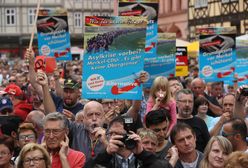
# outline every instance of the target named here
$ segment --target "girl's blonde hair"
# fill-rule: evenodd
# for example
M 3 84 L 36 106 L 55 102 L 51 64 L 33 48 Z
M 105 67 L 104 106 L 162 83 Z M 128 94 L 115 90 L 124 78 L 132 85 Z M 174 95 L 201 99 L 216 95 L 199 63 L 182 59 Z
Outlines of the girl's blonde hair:
M 200 164 L 200 168 L 209 168 L 210 166 L 209 167 L 209 162 L 208 157 L 212 148 L 213 143 L 214 143 L 216 140 L 223 151 L 225 153 L 228 155 L 229 154 L 233 151 L 232 145 L 230 141 L 226 138 L 222 136 L 213 136 L 209 141 L 204 151 L 204 156 Z
M 166 91 L 166 94 L 163 100 L 162 99 L 162 103 L 166 103 L 170 101 L 171 97 L 170 89 L 169 88 L 168 79 L 166 77 L 162 76 L 159 76 L 155 78 L 152 85 L 150 92 L 150 95 L 152 98 L 154 102 L 156 98 L 156 92 L 160 90 L 161 88 L 164 91 Z
M 31 151 L 39 150 L 42 154 L 43 155 L 46 167 L 47 168 L 51 168 L 51 161 L 48 153 L 45 148 L 44 149 L 41 145 L 33 143 L 28 143 L 30 144 L 26 144 L 22 149 L 19 155 L 19 159 L 17 164 L 17 168 L 21 168 L 25 167 L 23 165 L 24 163 L 24 159 L 27 153 Z

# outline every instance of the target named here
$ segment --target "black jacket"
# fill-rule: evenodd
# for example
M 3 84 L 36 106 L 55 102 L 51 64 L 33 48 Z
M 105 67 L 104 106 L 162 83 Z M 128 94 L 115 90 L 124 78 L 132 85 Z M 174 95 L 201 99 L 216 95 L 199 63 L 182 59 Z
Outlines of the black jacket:
M 144 150 L 143 152 L 142 152 L 138 155 L 134 155 L 136 160 L 136 168 L 172 168 L 172 167 L 168 161 L 163 159 L 159 159 L 153 154 Z M 114 158 L 114 155 L 109 155 L 105 150 L 97 155 L 94 159 L 86 163 L 85 168 L 93 168 L 99 166 L 97 167 L 112 168 L 118 168 L 116 167 L 115 167 L 115 163 L 113 162 Z

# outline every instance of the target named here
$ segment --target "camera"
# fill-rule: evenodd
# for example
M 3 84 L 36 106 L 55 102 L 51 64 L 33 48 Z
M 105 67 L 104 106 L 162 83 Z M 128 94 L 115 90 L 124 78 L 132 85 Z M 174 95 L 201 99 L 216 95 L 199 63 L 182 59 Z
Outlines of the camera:
M 125 145 L 126 148 L 132 150 L 130 149 L 134 149 L 136 146 L 136 141 L 132 139 L 129 139 L 129 136 L 126 134 L 121 140 Z M 133 118 L 128 117 L 124 117 L 124 128 L 128 134 L 131 129 L 133 124 Z

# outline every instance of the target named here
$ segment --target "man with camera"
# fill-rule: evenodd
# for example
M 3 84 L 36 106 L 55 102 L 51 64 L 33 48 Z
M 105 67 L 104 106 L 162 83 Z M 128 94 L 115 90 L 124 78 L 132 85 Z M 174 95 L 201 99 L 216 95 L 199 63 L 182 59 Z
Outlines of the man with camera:
M 92 167 L 96 165 L 105 167 L 110 168 L 126 168 L 147 167 L 145 168 L 154 167 L 162 167 L 166 165 L 167 167 L 171 167 L 171 165 L 162 161 L 157 159 L 156 156 L 151 153 L 144 150 L 142 146 L 141 139 L 137 134 L 130 130 L 132 123 L 132 119 L 127 117 L 118 116 L 110 122 L 107 134 L 109 142 L 106 148 L 102 153 L 98 154 L 96 158 L 92 160 L 91 165 L 86 165 L 86 167 Z

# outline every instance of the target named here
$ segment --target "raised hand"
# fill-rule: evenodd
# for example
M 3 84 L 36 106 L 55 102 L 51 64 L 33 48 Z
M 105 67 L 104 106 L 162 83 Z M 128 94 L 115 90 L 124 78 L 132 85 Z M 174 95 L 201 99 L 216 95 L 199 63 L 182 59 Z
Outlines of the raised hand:
M 44 71 L 40 70 L 38 70 L 37 73 L 36 82 L 43 87 L 46 86 L 48 86 L 48 78 Z
M 65 139 L 65 141 L 61 141 L 60 145 L 61 147 L 60 146 L 59 156 L 62 157 L 67 157 L 69 148 L 69 139 L 66 134 Z

